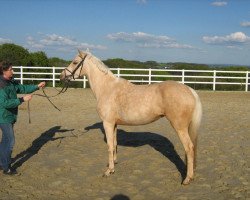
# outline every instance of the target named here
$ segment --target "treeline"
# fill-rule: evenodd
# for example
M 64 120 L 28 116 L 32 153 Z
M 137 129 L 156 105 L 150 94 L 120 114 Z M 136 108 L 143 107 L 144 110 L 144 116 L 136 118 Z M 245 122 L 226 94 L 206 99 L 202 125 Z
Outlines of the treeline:
M 41 66 L 46 67 L 51 66 L 65 67 L 69 65 L 70 61 L 67 61 L 56 57 L 48 58 L 44 51 L 32 52 L 30 52 L 26 49 L 21 46 L 7 43 L 5 44 L 0 45 L 0 61 L 4 61 L 3 60 L 11 62 L 14 66 Z
M 0 61 L 6 60 L 11 62 L 15 66 L 36 66 L 53 67 L 51 66 L 60 67 L 65 67 L 69 65 L 71 61 L 66 60 L 62 59 L 56 57 L 48 58 L 45 52 L 41 51 L 34 52 L 30 52 L 26 49 L 21 46 L 14 44 L 7 43 L 0 45 Z M 110 68 L 133 68 L 146 69 L 150 68 L 155 69 L 173 69 L 206 70 L 210 70 L 217 69 L 215 70 L 240 71 L 246 71 L 250 70 L 250 68 L 246 66 L 215 66 L 203 64 L 189 63 L 183 63 L 179 62 L 173 63 L 159 63 L 155 61 L 148 61 L 144 62 L 136 61 L 131 61 L 118 58 L 113 59 L 109 59 L 102 61 Z
M 159 63 L 155 61 L 148 61 L 144 62 L 136 61 L 131 61 L 118 58 L 114 59 L 109 59 L 102 61 L 110 68 L 130 68 L 147 69 L 151 68 L 152 69 L 176 69 L 183 70 L 181 69 L 190 70 L 217 70 L 236 71 L 249 71 L 250 67 L 248 66 L 237 66 L 212 65 L 205 64 L 189 63 L 178 62 L 172 63 Z
M 125 68 L 148 69 L 166 69 L 161 71 L 151 71 L 152 78 L 151 76 L 151 81 L 165 81 L 167 80 L 182 81 L 181 77 L 182 73 L 178 72 L 168 71 L 167 69 L 184 70 L 204 70 L 204 72 L 185 72 L 185 76 L 189 76 L 191 77 L 185 77 L 185 82 L 189 81 L 190 82 L 211 82 L 213 78 L 213 70 L 222 71 L 249 71 L 250 68 L 246 66 L 226 66 L 212 65 L 214 66 L 204 64 L 190 63 L 183 63 L 179 62 L 175 63 L 158 63 L 154 61 L 141 62 L 137 61 L 129 61 L 121 59 L 110 59 L 103 61 L 108 67 L 113 68 Z M 226 91 L 234 90 L 245 91 L 246 73 L 229 73 L 231 74 L 221 72 L 217 72 L 216 76 L 219 77 L 216 82 L 222 82 L 233 83 L 235 82 L 242 83 L 237 85 L 233 84 L 220 84 L 216 85 L 216 90 L 228 90 Z M 144 81 L 147 81 L 149 79 L 146 77 L 139 77 L 135 75 L 139 74 L 144 75 L 148 75 L 148 71 L 140 71 L 122 70 L 122 74 L 130 74 L 129 80 L 137 80 L 139 84 L 144 84 Z M 195 89 L 208 90 L 212 90 L 214 85 L 210 84 L 205 84 L 185 83 Z M 192 78 L 191 76 L 198 76 L 209 77 L 211 78 Z M 233 78 L 224 78 L 226 77 L 235 77 Z M 162 77 L 156 77 L 160 75 Z M 169 77 L 163 77 L 165 76 L 171 76 Z M 178 76 L 180 77 L 173 77 Z
M 13 66 L 30 66 L 51 67 L 53 66 L 58 67 L 65 67 L 69 65 L 70 61 L 67 61 L 56 57 L 48 58 L 44 51 L 40 51 L 34 52 L 30 52 L 26 49 L 21 46 L 14 44 L 7 43 L 5 44 L 0 45 L 0 62 L 2 61 L 6 61 L 11 62 Z M 24 73 L 23 78 L 33 78 L 33 80 L 25 81 L 26 84 L 35 84 L 39 82 L 38 80 L 34 80 L 39 78 L 42 79 L 51 79 L 51 75 L 39 75 L 39 72 L 42 73 L 46 72 L 51 73 L 51 69 L 23 69 L 23 72 L 35 72 L 38 74 L 25 74 Z M 52 82 L 48 82 L 46 86 L 52 86 Z M 17 68 L 16 70 L 15 68 L 15 72 L 20 73 Z
M 19 45 L 7 43 L 0 45 L 0 61 L 5 60 L 10 61 L 15 66 L 32 66 L 53 67 L 51 66 L 60 67 L 67 67 L 71 61 L 61 59 L 56 57 L 48 58 L 45 52 L 41 51 L 35 52 L 30 52 L 26 49 Z M 113 59 L 102 60 L 109 68 L 119 68 L 150 69 L 166 69 L 205 70 L 238 71 L 249 71 L 250 68 L 246 66 L 215 66 L 203 64 L 191 63 L 183 63 L 179 62 L 173 63 L 159 63 L 155 61 L 148 61 L 144 62 L 136 61 L 131 61 L 118 58 Z M 244 90 L 245 86 L 244 84 L 245 82 L 245 74 L 229 74 L 217 73 L 217 76 L 225 77 L 226 76 L 239 77 L 239 79 L 222 78 L 218 80 L 221 82 L 241 82 L 241 85 L 217 85 L 215 90 Z M 166 70 L 162 71 L 154 71 L 152 79 L 154 81 L 158 81 L 173 80 L 180 81 L 180 78 L 174 78 L 166 77 L 168 78 L 157 77 L 157 75 L 181 75 L 176 72 L 169 72 Z M 185 75 L 196 76 L 212 76 L 211 72 L 201 72 L 193 73 L 185 72 Z M 196 89 L 212 89 L 212 85 L 204 84 L 197 85 L 197 84 L 189 85 Z M 147 75 L 149 73 L 145 71 L 139 71 L 123 70 L 122 73 L 125 74 L 143 74 Z M 208 80 L 206 78 L 194 80 L 191 78 L 186 78 L 185 81 L 192 81 L 205 82 Z M 34 78 L 44 77 L 44 75 L 30 75 L 26 78 Z M 73 83 L 73 87 L 82 87 L 82 83 L 80 82 Z M 134 80 L 138 79 L 138 76 L 134 76 L 129 78 Z M 32 72 L 39 72 L 39 69 L 32 69 Z M 43 68 L 43 72 L 51 71 Z M 30 69 L 25 69 L 26 73 L 30 71 Z M 46 78 L 51 78 L 50 75 L 46 75 Z M 142 83 L 144 78 L 141 78 Z M 51 85 L 50 83 L 47 85 Z

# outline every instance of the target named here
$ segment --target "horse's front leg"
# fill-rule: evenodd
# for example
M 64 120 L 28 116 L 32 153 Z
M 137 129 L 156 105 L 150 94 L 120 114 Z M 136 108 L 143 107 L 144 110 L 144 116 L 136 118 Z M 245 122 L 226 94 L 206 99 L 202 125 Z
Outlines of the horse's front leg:
M 114 146 L 114 155 L 113 153 L 114 157 L 114 164 L 117 164 L 118 163 L 117 156 L 117 125 L 115 125 L 114 130 L 114 136 L 113 140 Z
M 109 161 L 108 168 L 104 174 L 104 176 L 108 176 L 113 173 L 114 173 L 115 169 L 114 171 L 114 149 L 115 151 L 114 146 L 114 136 L 115 124 L 109 123 L 104 121 L 103 124 L 105 131 L 107 141 L 108 149 Z

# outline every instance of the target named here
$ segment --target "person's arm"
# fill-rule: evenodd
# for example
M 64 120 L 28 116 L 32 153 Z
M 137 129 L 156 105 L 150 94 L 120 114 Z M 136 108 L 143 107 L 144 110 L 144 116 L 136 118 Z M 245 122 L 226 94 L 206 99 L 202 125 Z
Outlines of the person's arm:
M 46 83 L 45 82 L 41 82 L 37 85 L 28 85 L 16 84 L 16 92 L 20 94 L 28 94 L 40 89 L 41 88 L 45 87 Z
M 40 88 L 36 85 L 27 85 L 17 84 L 15 85 L 16 91 L 18 94 L 28 94 L 33 92 L 39 89 Z
M 16 99 L 8 99 L 8 97 L 4 90 L 2 88 L 0 91 L 0 107 L 6 108 L 6 109 L 10 108 L 14 108 L 18 106 L 22 103 L 22 100 L 18 98 Z M 23 100 L 24 102 L 24 99 Z

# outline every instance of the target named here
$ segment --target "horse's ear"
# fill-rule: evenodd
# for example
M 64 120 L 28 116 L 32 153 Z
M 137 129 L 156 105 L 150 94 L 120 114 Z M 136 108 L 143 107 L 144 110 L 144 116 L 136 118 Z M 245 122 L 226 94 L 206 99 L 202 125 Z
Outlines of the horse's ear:
M 84 58 L 84 53 L 80 50 L 78 49 L 79 56 L 82 58 Z

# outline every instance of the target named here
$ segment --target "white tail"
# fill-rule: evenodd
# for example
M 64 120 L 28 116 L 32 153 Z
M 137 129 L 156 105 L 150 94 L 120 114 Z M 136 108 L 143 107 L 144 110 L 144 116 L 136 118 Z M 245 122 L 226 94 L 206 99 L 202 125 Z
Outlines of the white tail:
M 197 94 L 194 90 L 190 88 L 195 98 L 196 102 L 195 108 L 193 114 L 192 120 L 189 126 L 189 135 L 194 146 L 194 169 L 196 165 L 197 150 L 198 136 L 198 129 L 199 129 L 202 116 L 202 107 L 199 96 Z

